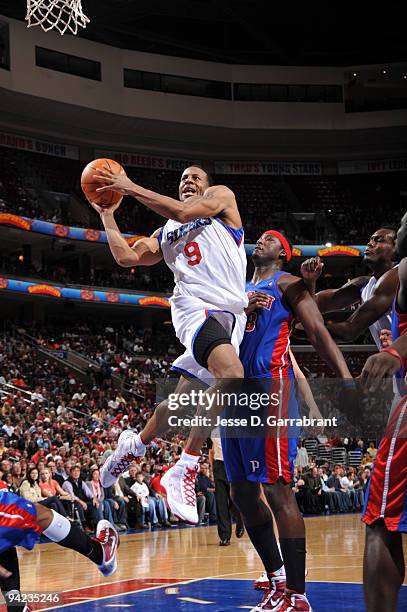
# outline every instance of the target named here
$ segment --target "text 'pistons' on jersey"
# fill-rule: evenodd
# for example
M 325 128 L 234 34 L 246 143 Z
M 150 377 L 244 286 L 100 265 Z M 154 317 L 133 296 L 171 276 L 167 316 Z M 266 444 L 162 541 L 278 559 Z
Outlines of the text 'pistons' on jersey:
M 200 218 L 184 224 L 173 220 L 167 221 L 160 233 L 159 240 L 165 262 L 174 274 L 175 285 L 172 303 L 178 296 L 198 298 L 209 305 L 238 314 L 242 313 L 247 304 L 245 289 L 247 261 L 244 246 L 244 233 L 243 228 L 237 230 L 227 225 L 217 217 L 211 218 Z
M 266 306 L 255 311 L 248 316 L 246 328 L 240 348 L 240 358 L 244 368 L 246 378 L 282 378 L 294 376 L 289 354 L 291 326 L 293 318 L 291 310 L 287 308 L 283 301 L 278 285 L 278 279 L 283 275 L 288 273 L 282 271 L 276 273 L 273 277 L 263 280 L 255 285 L 250 281 L 245 288 L 249 296 L 253 293 L 261 291 L 269 296 Z

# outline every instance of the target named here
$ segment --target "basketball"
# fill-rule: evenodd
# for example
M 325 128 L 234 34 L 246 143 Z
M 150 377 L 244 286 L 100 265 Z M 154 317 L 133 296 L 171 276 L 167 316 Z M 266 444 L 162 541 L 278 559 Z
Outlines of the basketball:
M 124 168 L 117 162 L 113 160 L 104 158 L 102 158 L 91 161 L 84 169 L 81 176 L 81 187 L 88 201 L 93 202 L 105 208 L 107 208 L 118 203 L 124 195 L 112 190 L 107 190 L 100 192 L 97 191 L 98 188 L 103 186 L 103 183 L 98 181 L 94 178 L 95 174 L 98 169 L 104 169 L 109 170 L 115 173 L 125 174 Z

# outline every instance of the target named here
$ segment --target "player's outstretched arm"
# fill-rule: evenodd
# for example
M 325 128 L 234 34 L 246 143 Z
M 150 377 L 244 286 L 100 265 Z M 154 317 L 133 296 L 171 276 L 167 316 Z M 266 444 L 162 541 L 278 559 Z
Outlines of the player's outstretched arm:
M 292 276 L 284 275 L 279 280 L 279 287 L 283 294 L 284 299 L 302 324 L 309 340 L 322 359 L 326 362 L 335 373 L 338 378 L 351 379 L 352 377 L 341 352 L 333 340 L 325 326 L 322 316 L 315 302 L 312 298 L 302 279 Z
M 193 195 L 184 202 L 149 190 L 133 182 L 125 175 L 117 174 L 105 169 L 98 169 L 95 174 L 95 179 L 104 184 L 97 191 L 111 190 L 134 197 L 145 206 L 163 217 L 183 223 L 194 219 L 212 217 L 235 209 L 238 216 L 235 196 L 230 189 L 222 185 L 209 187 L 203 195 Z M 242 223 L 237 222 L 239 228 Z
M 407 334 L 404 334 L 392 343 L 391 346 L 374 355 L 370 356 L 367 360 L 361 374 L 362 382 L 373 391 L 379 386 L 381 379 L 392 376 L 398 372 L 401 367 L 405 368 L 407 357 Z M 400 286 L 398 294 L 398 304 L 404 312 L 407 310 L 407 258 L 404 258 L 401 262 L 398 269 L 398 274 Z
M 363 287 L 368 281 L 370 277 L 364 276 L 353 279 L 338 289 L 328 289 L 316 292 L 316 283 L 321 274 L 324 265 L 319 257 L 313 257 L 303 262 L 301 266 L 301 274 L 310 293 L 317 303 L 320 312 L 324 313 L 343 309 L 350 306 L 355 303 L 360 301 L 360 292 Z
M 118 264 L 123 267 L 128 267 L 144 265 L 150 266 L 155 264 L 162 260 L 162 254 L 158 238 L 161 229 L 157 229 L 150 237 L 140 238 L 131 248 L 121 233 L 114 218 L 114 213 L 120 203 L 110 209 L 106 210 L 95 204 L 91 203 L 100 216 L 105 229 L 110 249 L 114 258 Z
M 345 341 L 349 341 L 353 340 L 366 331 L 370 325 L 374 323 L 388 312 L 391 307 L 397 289 L 398 279 L 397 268 L 393 268 L 384 274 L 379 280 L 371 297 L 365 303 L 360 306 L 350 318 L 343 322 L 327 324 L 327 327 L 333 336 L 338 339 Z

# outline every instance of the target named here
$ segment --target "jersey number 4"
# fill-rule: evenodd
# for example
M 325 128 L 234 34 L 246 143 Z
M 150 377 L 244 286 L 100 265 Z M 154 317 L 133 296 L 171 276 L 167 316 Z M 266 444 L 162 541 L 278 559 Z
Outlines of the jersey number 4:
M 197 242 L 187 242 L 184 247 L 184 253 L 188 260 L 188 265 L 193 266 L 198 265 L 202 259 L 202 255 L 200 251 L 199 246 Z

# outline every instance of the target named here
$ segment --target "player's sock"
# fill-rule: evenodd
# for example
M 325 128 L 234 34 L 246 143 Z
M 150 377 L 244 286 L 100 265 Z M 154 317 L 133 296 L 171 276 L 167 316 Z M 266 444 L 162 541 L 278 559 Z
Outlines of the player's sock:
M 251 541 L 261 559 L 268 574 L 269 574 L 278 570 L 282 567 L 283 563 L 275 537 L 272 520 L 270 520 L 261 525 L 251 526 L 246 525 L 246 530 Z
M 43 532 L 46 537 L 62 546 L 76 551 L 85 556 L 98 565 L 103 562 L 103 552 L 101 544 L 88 536 L 76 523 L 72 523 L 65 517 L 52 510 L 53 516 L 51 523 Z
M 305 593 L 305 575 L 306 553 L 306 542 L 305 538 L 280 538 L 280 544 L 286 572 L 286 579 L 287 589 L 294 591 L 301 594 Z
M 201 455 L 201 453 L 197 453 L 187 448 L 182 452 L 180 459 L 185 461 L 189 463 L 197 463 Z

